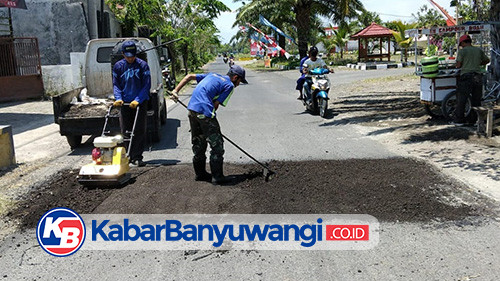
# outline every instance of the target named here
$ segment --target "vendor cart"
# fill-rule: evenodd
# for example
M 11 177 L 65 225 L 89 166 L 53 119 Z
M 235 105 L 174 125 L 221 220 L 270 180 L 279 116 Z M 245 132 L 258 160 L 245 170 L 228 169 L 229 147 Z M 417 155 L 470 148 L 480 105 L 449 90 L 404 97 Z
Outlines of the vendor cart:
M 436 72 L 425 72 L 425 67 L 424 58 L 419 64 L 415 56 L 415 74 L 420 76 L 420 100 L 428 114 L 433 117 L 443 116 L 447 119 L 452 119 L 455 109 L 456 99 L 457 77 L 459 76 L 460 70 L 456 68 L 455 58 L 448 54 L 436 59 Z M 472 37 L 474 42 L 479 41 L 482 47 L 489 47 L 482 44 L 489 41 L 489 33 L 491 26 L 487 24 L 479 24 L 477 25 L 464 25 L 444 27 L 435 27 L 427 29 L 410 29 L 405 32 L 406 36 L 411 36 L 415 38 L 415 52 L 417 55 L 417 38 L 421 35 L 427 35 L 427 37 L 434 35 L 441 35 L 449 33 L 458 34 L 457 39 L 463 34 L 468 33 Z M 470 115 L 471 107 L 469 98 L 466 105 L 466 115 Z M 489 56 L 489 51 L 484 52 Z M 457 51 L 458 49 L 458 39 L 457 41 Z

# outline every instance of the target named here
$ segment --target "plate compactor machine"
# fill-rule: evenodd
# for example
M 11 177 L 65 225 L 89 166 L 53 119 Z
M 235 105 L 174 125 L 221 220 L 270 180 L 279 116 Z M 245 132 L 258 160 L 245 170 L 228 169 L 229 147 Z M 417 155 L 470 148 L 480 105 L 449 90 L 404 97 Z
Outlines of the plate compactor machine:
M 132 129 L 130 133 L 130 139 L 124 139 L 122 135 L 108 136 L 109 132 L 106 129 L 113 105 L 109 109 L 105 117 L 104 128 L 100 137 L 96 137 L 93 142 L 95 148 L 92 151 L 92 163 L 85 165 L 81 168 L 77 179 L 80 184 L 87 186 L 118 186 L 126 184 L 130 180 L 129 167 L 129 157 L 127 152 L 130 150 L 140 107 L 137 108 Z M 125 141 L 129 142 L 127 151 L 124 146 Z M 123 104 L 123 106 L 128 106 L 128 104 Z

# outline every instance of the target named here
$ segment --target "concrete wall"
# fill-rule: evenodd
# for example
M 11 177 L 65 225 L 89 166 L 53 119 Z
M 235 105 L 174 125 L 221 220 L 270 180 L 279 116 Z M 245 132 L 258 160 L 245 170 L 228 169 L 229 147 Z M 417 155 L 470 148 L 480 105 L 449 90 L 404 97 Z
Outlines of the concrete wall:
M 73 84 L 73 74 L 71 65 L 55 65 L 51 66 L 42 66 L 42 74 L 45 91 L 46 95 L 52 96 L 58 94 L 63 93 L 75 88 Z
M 71 0 L 25 0 L 28 10 L 16 9 L 12 9 L 12 14 L 14 37 L 34 37 L 38 38 L 39 47 L 42 65 L 47 65 L 70 64 L 70 52 L 84 52 L 87 42 L 91 39 L 97 38 L 98 25 L 97 16 L 97 10 L 101 11 L 100 0 L 85 0 L 81 1 Z M 103 10 L 110 13 L 110 37 L 117 37 L 121 36 L 121 31 L 120 26 L 106 5 Z M 0 17 L 7 16 L 7 9 L 0 9 Z
M 75 88 L 82 87 L 84 82 L 83 83 L 83 79 L 85 68 L 85 53 L 70 53 L 71 60 L 72 82 L 72 87 Z
M 84 86 L 82 80 L 84 75 L 85 65 L 85 53 L 70 53 L 71 61 L 71 65 L 60 65 L 42 66 L 42 74 L 45 91 L 46 95 L 51 96 L 63 93 L 76 88 Z

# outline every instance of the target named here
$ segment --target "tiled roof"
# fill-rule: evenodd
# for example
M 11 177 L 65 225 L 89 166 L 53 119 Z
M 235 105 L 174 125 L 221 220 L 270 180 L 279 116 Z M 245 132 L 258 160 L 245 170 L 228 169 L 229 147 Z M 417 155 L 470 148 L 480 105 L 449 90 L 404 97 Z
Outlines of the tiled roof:
M 371 25 L 351 36 L 352 39 L 362 38 L 371 37 L 383 37 L 392 36 L 394 31 L 390 29 L 379 25 L 375 23 L 372 23 Z

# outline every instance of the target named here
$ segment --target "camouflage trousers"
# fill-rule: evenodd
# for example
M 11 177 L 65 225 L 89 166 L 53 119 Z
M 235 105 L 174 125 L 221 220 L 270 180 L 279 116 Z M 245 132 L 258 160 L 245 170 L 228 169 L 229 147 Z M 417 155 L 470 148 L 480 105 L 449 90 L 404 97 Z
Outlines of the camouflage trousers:
M 206 157 L 207 143 L 211 146 L 210 158 L 210 164 L 222 163 L 224 151 L 223 142 L 223 138 L 220 130 L 220 126 L 216 118 L 210 118 L 190 110 L 188 115 L 190 124 L 191 132 L 192 150 L 194 154 L 193 163 L 206 163 Z

